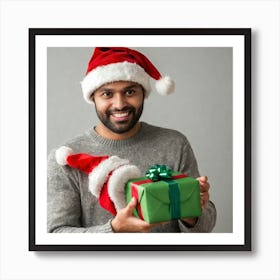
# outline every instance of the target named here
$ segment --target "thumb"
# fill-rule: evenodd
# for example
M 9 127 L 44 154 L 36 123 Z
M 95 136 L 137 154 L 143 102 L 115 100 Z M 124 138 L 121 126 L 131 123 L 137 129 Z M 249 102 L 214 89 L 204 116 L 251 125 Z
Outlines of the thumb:
M 200 182 L 207 182 L 208 181 L 208 177 L 206 176 L 202 176 L 197 178 Z
M 128 209 L 126 210 L 130 213 L 132 213 L 137 204 L 137 201 L 135 197 L 132 197 L 131 201 L 129 203 L 126 208 Z

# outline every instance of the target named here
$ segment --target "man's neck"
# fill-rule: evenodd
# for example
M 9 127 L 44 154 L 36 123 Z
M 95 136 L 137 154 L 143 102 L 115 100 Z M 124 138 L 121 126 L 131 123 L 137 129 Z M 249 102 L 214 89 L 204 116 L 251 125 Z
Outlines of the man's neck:
M 119 134 L 113 132 L 101 123 L 100 123 L 95 127 L 95 131 L 101 136 L 104 138 L 112 140 L 124 140 L 132 137 L 138 133 L 141 127 L 141 125 L 139 121 L 132 129 L 127 132 Z

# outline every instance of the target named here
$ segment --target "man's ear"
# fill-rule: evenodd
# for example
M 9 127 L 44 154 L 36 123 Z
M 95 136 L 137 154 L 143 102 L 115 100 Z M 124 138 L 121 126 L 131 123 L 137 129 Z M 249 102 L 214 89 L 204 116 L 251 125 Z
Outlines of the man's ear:
M 140 86 L 142 90 L 143 95 L 143 99 L 145 99 L 145 92 L 146 92 L 143 86 L 141 84 Z
M 95 103 L 94 97 L 94 93 L 96 92 L 93 92 L 90 96 L 90 100 L 94 103 Z

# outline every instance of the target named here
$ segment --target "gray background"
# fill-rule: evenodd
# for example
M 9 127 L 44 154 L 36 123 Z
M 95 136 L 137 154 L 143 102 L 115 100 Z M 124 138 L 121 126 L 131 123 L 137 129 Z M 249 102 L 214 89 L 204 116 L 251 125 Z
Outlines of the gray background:
M 192 146 L 197 158 L 201 175 L 207 175 L 211 184 L 210 195 L 216 206 L 218 214 L 216 227 L 213 232 L 232 233 L 232 87 L 232 48 L 141 48 L 133 47 L 148 56 L 163 75 L 168 74 L 176 81 L 176 92 L 171 96 L 160 96 L 153 91 L 145 103 L 144 110 L 141 120 L 160 126 L 177 129 L 186 135 Z M 88 61 L 92 53 L 92 48 L 53 48 L 48 48 L 48 67 L 47 72 L 48 100 L 47 107 L 48 151 L 61 145 L 65 140 L 78 134 L 98 123 L 94 108 L 83 100 L 80 84 L 87 67 Z M 151 80 L 153 90 L 155 81 Z

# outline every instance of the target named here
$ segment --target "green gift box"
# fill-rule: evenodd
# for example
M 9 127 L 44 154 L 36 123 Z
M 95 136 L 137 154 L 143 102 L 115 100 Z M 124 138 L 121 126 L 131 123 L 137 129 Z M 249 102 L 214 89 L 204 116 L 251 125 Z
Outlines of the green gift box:
M 125 188 L 126 194 L 126 201 L 129 202 L 134 196 L 137 200 L 137 205 L 134 211 L 134 215 L 149 223 L 154 223 L 189 217 L 197 217 L 201 215 L 200 198 L 200 190 L 199 181 L 194 178 L 188 176 L 171 170 L 164 165 L 155 165 L 148 170 L 145 177 L 136 178 L 128 181 Z M 154 170 L 151 173 L 150 170 Z M 166 170 L 168 171 L 166 175 Z

